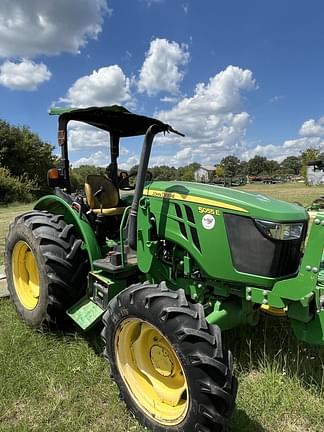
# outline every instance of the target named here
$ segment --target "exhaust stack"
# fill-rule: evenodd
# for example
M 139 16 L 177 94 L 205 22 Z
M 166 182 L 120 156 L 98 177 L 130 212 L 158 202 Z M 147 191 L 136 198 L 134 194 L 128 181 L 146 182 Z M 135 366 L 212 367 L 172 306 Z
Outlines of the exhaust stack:
M 145 135 L 138 170 L 138 175 L 136 183 L 134 195 L 130 212 L 128 222 L 128 243 L 132 250 L 136 250 L 137 246 L 137 217 L 139 201 L 143 194 L 143 192 L 148 164 L 152 146 L 153 140 L 156 134 L 168 130 L 168 126 L 163 124 L 164 128 L 159 125 L 154 124 L 149 127 Z

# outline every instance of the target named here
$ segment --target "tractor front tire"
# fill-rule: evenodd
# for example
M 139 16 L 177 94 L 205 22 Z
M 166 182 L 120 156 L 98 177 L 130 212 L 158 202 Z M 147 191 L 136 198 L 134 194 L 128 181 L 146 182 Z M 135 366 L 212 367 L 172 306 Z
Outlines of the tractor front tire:
M 62 215 L 56 215 L 46 212 L 32 211 L 17 217 L 10 226 L 8 235 L 6 239 L 5 258 L 5 264 L 8 288 L 12 300 L 21 318 L 31 327 L 40 327 L 47 325 L 61 326 L 66 323 L 67 317 L 65 311 L 84 294 L 87 269 L 87 262 L 84 252 L 81 248 L 82 241 L 76 237 L 73 225 L 65 222 Z
M 155 432 L 221 432 L 227 430 L 228 421 L 234 409 L 237 386 L 236 380 L 233 376 L 232 354 L 222 348 L 221 333 L 217 326 L 209 325 L 205 319 L 202 305 L 189 302 L 186 298 L 184 290 L 180 289 L 176 291 L 170 290 L 163 281 L 158 285 L 148 283 L 132 285 L 112 299 L 103 318 L 104 326 L 102 337 L 105 344 L 104 354 L 111 366 L 111 375 L 118 385 L 121 397 L 141 423 Z

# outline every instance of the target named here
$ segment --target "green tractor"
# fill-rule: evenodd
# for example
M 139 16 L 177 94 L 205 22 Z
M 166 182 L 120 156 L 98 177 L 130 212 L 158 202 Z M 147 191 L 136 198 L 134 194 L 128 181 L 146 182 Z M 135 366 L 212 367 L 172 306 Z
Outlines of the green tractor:
M 173 181 L 153 181 L 149 178 L 148 165 L 153 139 L 158 133 L 178 133 L 170 126 L 155 119 L 133 114 L 120 106 L 74 109 L 52 109 L 51 114 L 58 115 L 58 142 L 62 151 L 61 166 L 49 171 L 49 183 L 54 189 L 54 194 L 42 197 L 35 205 L 34 210 L 18 216 L 12 224 L 6 242 L 6 272 L 11 298 L 22 319 L 32 327 L 60 325 L 69 317 L 85 331 L 102 319 L 103 327 L 104 355 L 110 363 L 111 373 L 127 405 L 143 425 L 157 432 L 213 432 L 225 431 L 234 408 L 237 389 L 231 352 L 222 345 L 222 331 L 244 324 L 257 325 L 260 313 L 287 317 L 298 339 L 313 344 L 324 345 L 324 279 L 321 267 L 324 238 L 324 213 L 315 208 L 310 224 L 307 211 L 300 206 L 257 195 L 212 185 Z M 85 181 L 85 196 L 71 195 L 67 138 L 67 126 L 70 120 L 86 123 L 109 132 L 111 164 L 106 176 L 90 175 Z M 137 175 L 118 171 L 119 138 L 145 135 Z M 129 180 L 136 175 L 135 185 Z

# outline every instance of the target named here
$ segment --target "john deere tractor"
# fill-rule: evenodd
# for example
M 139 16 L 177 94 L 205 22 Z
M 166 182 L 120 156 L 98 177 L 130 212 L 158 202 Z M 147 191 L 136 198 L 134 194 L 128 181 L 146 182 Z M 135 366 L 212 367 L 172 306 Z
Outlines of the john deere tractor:
M 233 356 L 222 344 L 222 331 L 244 324 L 256 325 L 261 312 L 288 318 L 297 339 L 313 344 L 324 345 L 324 279 L 321 268 L 324 239 L 324 214 L 315 206 L 310 224 L 308 213 L 303 207 L 263 196 L 206 184 L 172 181 L 152 181 L 148 167 L 153 138 L 160 133 L 178 133 L 170 126 L 155 119 L 133 114 L 120 106 L 79 109 L 52 109 L 51 114 L 58 115 L 58 143 L 62 152 L 61 165 L 48 171 L 49 184 L 54 188 L 53 194 L 42 197 L 35 205 L 34 210 L 18 216 L 12 224 L 6 242 L 6 272 L 12 300 L 22 319 L 32 327 L 60 325 L 69 317 L 85 331 L 102 319 L 103 327 L 104 355 L 110 363 L 112 375 L 125 402 L 142 424 L 155 431 L 210 432 L 224 431 L 234 408 L 237 386 L 233 371 Z M 84 195 L 71 194 L 67 136 L 67 125 L 72 120 L 89 124 L 107 132 L 110 137 L 110 163 L 107 176 L 89 175 L 85 182 Z M 121 172 L 118 168 L 120 138 L 145 135 L 137 173 Z

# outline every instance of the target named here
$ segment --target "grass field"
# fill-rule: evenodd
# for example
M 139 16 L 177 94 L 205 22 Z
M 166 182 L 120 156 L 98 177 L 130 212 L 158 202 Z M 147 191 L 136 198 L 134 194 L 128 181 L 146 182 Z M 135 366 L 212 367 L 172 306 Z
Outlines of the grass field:
M 54 431 L 92 432 L 109 430 L 115 432 L 139 432 L 143 430 L 128 412 L 119 400 L 116 386 L 109 378 L 109 370 L 101 354 L 102 348 L 98 335 L 99 327 L 87 335 L 76 331 L 67 334 L 32 331 L 19 321 L 9 301 L 3 298 L 0 302 L 0 432 Z M 263 318 L 257 328 L 241 328 L 224 333 L 225 342 L 234 354 L 236 371 L 240 384 L 236 409 L 232 423 L 232 432 L 324 432 L 324 348 L 311 347 L 297 343 L 284 319 Z M 319 195 L 324 195 L 324 188 L 308 188 L 298 185 L 247 185 L 243 189 L 306 204 Z M 4 238 L 9 222 L 15 214 L 29 209 L 31 205 L 0 208 L 0 256 L 3 252 Z
M 3 264 L 3 257 L 5 241 L 5 237 L 10 223 L 16 215 L 27 211 L 32 208 L 32 204 L 20 204 L 16 203 L 9 206 L 0 206 L 0 265 Z
M 301 183 L 286 183 L 282 184 L 275 184 L 271 185 L 257 184 L 249 184 L 239 188 L 239 189 L 244 191 L 263 194 L 271 196 L 274 198 L 283 200 L 291 202 L 297 202 L 303 205 L 306 205 L 310 203 L 319 196 L 324 195 L 324 186 L 308 187 Z

